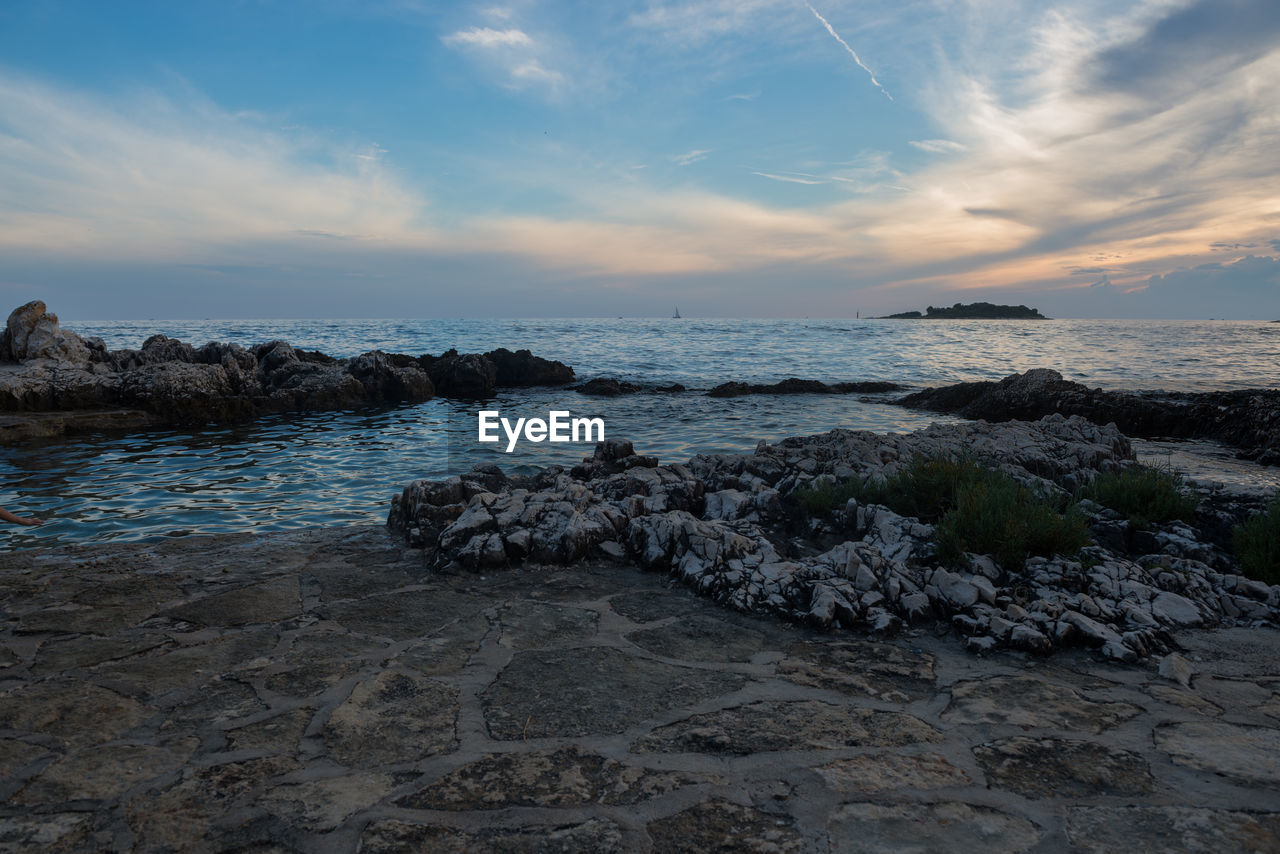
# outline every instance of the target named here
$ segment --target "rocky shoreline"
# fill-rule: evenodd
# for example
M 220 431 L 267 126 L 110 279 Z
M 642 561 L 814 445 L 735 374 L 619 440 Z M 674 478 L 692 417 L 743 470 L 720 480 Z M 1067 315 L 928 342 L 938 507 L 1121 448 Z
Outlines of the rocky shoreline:
M 988 421 L 1034 420 L 1052 413 L 1081 416 L 1097 424 L 1113 423 L 1129 437 L 1157 439 L 1206 439 L 1234 448 L 1241 458 L 1267 465 L 1280 465 L 1280 390 L 1266 389 L 1196 393 L 1106 391 L 1067 381 L 1055 370 L 1035 369 L 997 381 L 973 382 L 926 389 L 896 398 L 888 396 L 909 388 L 889 381 L 822 381 L 792 377 L 769 385 L 730 380 L 704 390 L 598 376 L 577 384 L 574 367 L 521 350 L 498 348 L 484 353 L 398 354 L 370 351 L 346 360 L 273 340 L 247 348 L 214 341 L 199 347 L 161 335 L 152 336 L 138 349 L 109 350 L 100 338 L 84 338 L 64 328 L 38 299 L 12 311 L 0 336 L 0 442 L 86 430 L 132 430 L 152 426 L 187 426 L 244 421 L 265 415 L 419 403 L 437 396 L 468 400 L 488 399 L 500 388 L 567 387 L 588 397 L 696 393 L 719 399 L 756 395 L 873 395 L 876 402 Z
M 1112 423 L 1129 436 L 1144 438 L 1209 439 L 1237 449 L 1241 457 L 1267 465 L 1280 465 L 1280 390 L 1266 389 L 1195 393 L 1105 391 L 1065 380 L 1058 371 L 1038 369 L 1008 377 L 998 382 L 976 382 L 926 389 L 894 401 L 902 406 L 990 421 L 1033 420 L 1052 413 L 1082 416 L 1098 424 Z
M 414 481 L 392 500 L 387 526 L 21 550 L 0 558 L 0 846 L 27 851 L 553 851 L 1156 850 L 1272 850 L 1280 848 L 1280 670 L 1276 658 L 1280 588 L 1243 577 L 1226 547 L 1231 527 L 1262 501 L 1200 485 L 1195 521 L 1138 526 L 1103 506 L 1082 501 L 1093 543 L 1074 557 L 1035 557 L 1014 568 L 971 553 L 957 566 L 937 559 L 930 525 L 875 503 L 850 500 L 826 514 L 801 513 L 796 496 L 823 484 L 889 476 L 919 456 L 969 456 L 1044 494 L 1069 495 L 1103 473 L 1134 466 L 1133 447 L 1120 427 L 1054 411 L 1034 418 L 938 425 L 903 436 L 841 430 L 668 465 L 611 439 L 578 466 L 513 477 L 490 465 L 441 481 Z M 249 349 L 152 338 L 136 353 L 73 337 L 36 305 L 0 338 L 0 399 L 17 423 L 75 417 L 153 423 L 392 402 L 423 393 L 484 397 L 497 387 L 573 382 L 573 369 L 523 351 L 412 357 L 373 352 L 342 361 L 275 342 Z M 999 395 L 1018 389 L 1073 399 L 1051 376 L 1034 372 L 1007 380 Z M 728 385 L 733 394 L 854 392 L 790 381 L 774 386 Z M 586 394 L 680 391 L 604 382 L 579 387 Z M 86 399 L 90 410 L 39 410 Z
M 274 413 L 320 411 L 423 402 L 437 395 L 467 399 L 490 397 L 498 388 L 569 384 L 574 378 L 572 367 L 519 350 L 496 349 L 483 354 L 460 354 L 455 350 L 417 356 L 370 351 L 347 360 L 297 348 L 279 340 L 250 347 L 214 342 L 199 347 L 158 334 L 147 339 L 140 349 L 108 350 L 101 338 L 83 338 L 62 326 L 38 299 L 12 311 L 0 336 L 0 438 L 13 439 L 36 435 L 54 435 L 71 430 L 236 422 Z
M 1103 472 L 1134 464 L 1128 439 L 1116 428 L 1054 413 L 1037 421 L 940 425 L 905 435 L 841 431 L 758 446 L 754 454 L 698 456 L 683 464 L 661 465 L 618 439 L 599 444 L 593 457 L 568 471 L 553 466 L 534 476 L 508 477 L 491 464 L 443 481 L 416 480 L 393 499 L 387 522 L 436 569 L 486 571 L 531 563 L 569 565 L 587 559 L 622 560 L 671 575 L 700 593 L 739 611 L 770 614 L 819 626 L 893 635 L 907 626 L 933 625 L 949 631 L 976 653 L 1005 647 L 1043 654 L 1078 645 L 1094 648 L 1105 658 L 1132 661 L 1174 652 L 1177 631 L 1190 627 L 1280 624 L 1280 589 L 1241 576 L 1220 537 L 1244 511 L 1238 499 L 1204 493 L 1196 525 L 1173 521 L 1139 531 L 1104 506 L 1083 502 L 1094 542 L 1076 558 L 1031 558 L 1022 566 L 999 567 L 988 555 L 967 555 L 965 567 L 943 567 L 934 555 L 931 526 L 881 506 L 850 501 L 830 518 L 796 518 L 795 493 L 819 483 L 890 475 L 914 457 L 969 455 L 1043 493 L 1069 494 Z

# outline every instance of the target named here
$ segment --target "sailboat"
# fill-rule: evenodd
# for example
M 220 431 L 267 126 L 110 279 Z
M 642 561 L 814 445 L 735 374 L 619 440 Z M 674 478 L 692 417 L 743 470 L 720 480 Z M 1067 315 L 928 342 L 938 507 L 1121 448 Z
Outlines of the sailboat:
M 675 308 L 674 314 L 672 315 L 673 319 L 680 319 L 681 317 L 680 312 L 679 314 L 678 304 Z

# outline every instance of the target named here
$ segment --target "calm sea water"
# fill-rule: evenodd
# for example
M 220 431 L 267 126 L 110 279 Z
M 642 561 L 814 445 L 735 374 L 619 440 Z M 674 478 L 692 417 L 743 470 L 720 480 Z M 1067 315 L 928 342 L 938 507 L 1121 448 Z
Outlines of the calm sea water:
M 672 462 L 698 452 L 748 451 L 759 442 L 835 428 L 906 431 L 945 419 L 888 405 L 886 396 L 760 396 L 714 400 L 696 392 L 729 380 L 771 382 L 793 376 L 827 381 L 888 380 L 919 387 L 1001 377 L 1035 367 L 1054 367 L 1068 378 L 1103 388 L 1206 390 L 1280 386 L 1280 323 L 1059 320 L 1049 322 L 555 319 L 539 320 L 64 321 L 81 334 L 101 336 L 111 348 L 136 347 L 157 332 L 198 344 L 214 339 L 248 345 L 274 339 L 344 357 L 375 349 L 414 354 L 524 347 L 572 365 L 581 379 L 602 376 L 661 383 L 680 382 L 692 390 L 680 395 L 642 394 L 611 399 L 589 398 L 561 389 L 505 392 L 484 406 L 527 417 L 558 408 L 605 420 L 609 436 L 631 437 L 638 450 Z M 470 440 L 477 405 L 435 399 L 424 404 L 381 410 L 266 418 L 251 425 L 36 441 L 0 448 L 5 506 L 51 520 L 39 529 L 7 528 L 0 550 L 59 542 L 135 539 L 382 521 L 392 496 L 413 478 L 442 476 L 448 468 L 485 459 L 515 470 L 581 459 L 582 446 L 539 446 L 514 456 L 480 452 Z

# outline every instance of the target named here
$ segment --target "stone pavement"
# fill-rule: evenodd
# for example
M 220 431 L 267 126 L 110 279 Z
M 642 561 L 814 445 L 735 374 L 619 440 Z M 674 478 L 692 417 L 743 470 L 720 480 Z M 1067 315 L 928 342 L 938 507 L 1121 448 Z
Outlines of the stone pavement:
M 0 849 L 28 851 L 985 851 L 1280 851 L 1280 633 L 1262 629 L 1182 634 L 1193 673 L 1189 688 L 1147 666 L 1102 664 L 1083 651 L 1041 660 L 1013 653 L 979 659 L 927 629 L 889 640 L 823 632 L 733 613 L 635 569 L 601 566 L 435 577 L 381 529 L 371 526 L 0 554 L 0 798 Z

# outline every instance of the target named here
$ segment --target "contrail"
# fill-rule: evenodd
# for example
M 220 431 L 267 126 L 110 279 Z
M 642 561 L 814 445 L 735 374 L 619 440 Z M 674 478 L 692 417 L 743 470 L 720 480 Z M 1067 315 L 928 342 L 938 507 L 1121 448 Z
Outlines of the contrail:
M 895 100 L 879 82 L 872 71 L 860 58 L 850 45 L 841 37 L 827 20 L 809 3 L 805 2 L 804 4 L 826 29 L 830 34 L 850 55 L 858 66 L 867 72 L 873 84 L 890 100 Z

